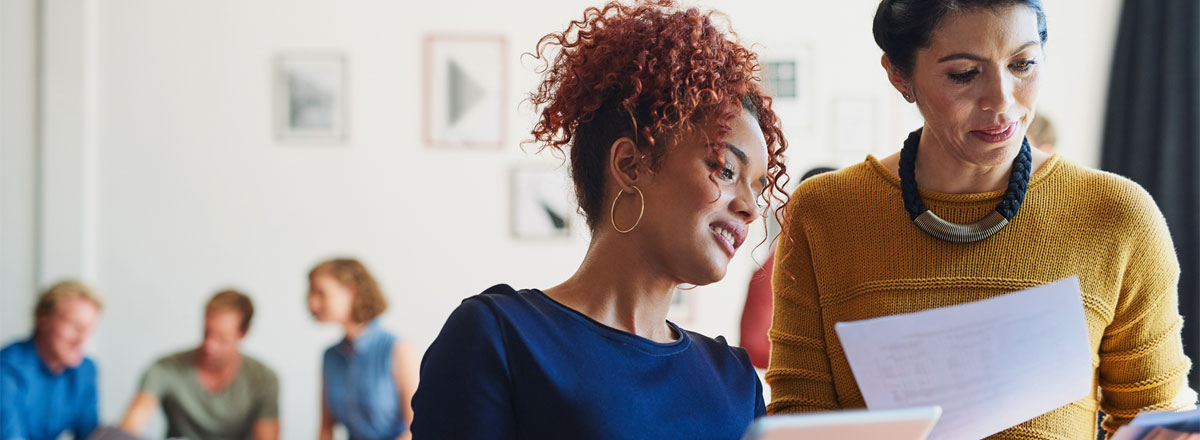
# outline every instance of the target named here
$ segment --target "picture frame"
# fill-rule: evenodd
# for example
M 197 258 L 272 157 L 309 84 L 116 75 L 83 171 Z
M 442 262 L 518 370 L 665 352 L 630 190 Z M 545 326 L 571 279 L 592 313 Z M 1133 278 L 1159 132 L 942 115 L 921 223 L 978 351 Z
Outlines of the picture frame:
M 337 52 L 295 52 L 276 55 L 274 65 L 274 125 L 278 139 L 289 140 L 321 141 L 339 144 L 347 138 L 347 99 L 348 95 L 346 58 L 344 54 Z
M 422 131 L 424 143 L 430 147 L 475 150 L 500 150 L 506 141 L 509 110 L 507 42 L 503 35 L 481 35 L 436 33 L 426 35 L 423 44 L 423 116 Z
M 786 130 L 808 130 L 813 126 L 815 101 L 814 51 L 812 47 L 804 43 L 786 42 L 761 44 L 759 62 L 763 69 L 760 73 L 763 86 L 768 95 L 772 97 L 772 108 L 787 125 Z
M 510 217 L 511 233 L 514 238 L 525 240 L 542 240 L 565 239 L 571 236 L 577 219 L 575 204 L 566 172 L 560 168 L 517 166 L 510 171 L 511 191 L 511 206 Z

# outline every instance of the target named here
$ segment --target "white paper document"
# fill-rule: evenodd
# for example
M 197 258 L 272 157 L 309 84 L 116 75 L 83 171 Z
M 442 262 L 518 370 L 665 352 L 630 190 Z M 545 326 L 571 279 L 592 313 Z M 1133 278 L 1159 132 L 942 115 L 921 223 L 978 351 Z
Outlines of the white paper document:
M 943 407 L 943 414 L 928 439 L 980 439 L 1087 396 L 1093 385 L 1092 355 L 1078 279 L 1073 277 L 1052 283 L 975 302 L 912 313 L 838 324 L 834 326 L 868 408 L 874 410 L 933 405 Z

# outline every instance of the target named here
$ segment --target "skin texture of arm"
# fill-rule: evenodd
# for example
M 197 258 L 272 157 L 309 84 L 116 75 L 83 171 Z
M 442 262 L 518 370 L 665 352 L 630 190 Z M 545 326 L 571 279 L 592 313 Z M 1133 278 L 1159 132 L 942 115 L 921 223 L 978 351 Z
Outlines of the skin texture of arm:
M 252 429 L 252 436 L 254 440 L 279 440 L 280 425 L 278 420 L 265 419 L 267 420 L 258 420 L 254 425 Z
M 120 424 L 120 428 L 126 432 L 135 435 L 139 435 L 144 428 L 147 421 L 159 405 L 158 398 L 149 392 L 139 391 L 125 413 Z
M 321 405 L 321 422 L 319 432 L 319 440 L 333 440 L 333 430 L 335 422 L 329 408 L 324 384 L 322 384 Z
M 419 369 L 416 354 L 410 343 L 399 341 L 393 347 L 392 371 L 401 402 L 402 415 L 405 421 L 406 425 L 411 424 L 413 417 L 412 398 L 418 385 L 419 377 Z M 412 438 L 411 431 L 406 429 L 405 433 L 398 437 L 398 440 L 407 440 Z

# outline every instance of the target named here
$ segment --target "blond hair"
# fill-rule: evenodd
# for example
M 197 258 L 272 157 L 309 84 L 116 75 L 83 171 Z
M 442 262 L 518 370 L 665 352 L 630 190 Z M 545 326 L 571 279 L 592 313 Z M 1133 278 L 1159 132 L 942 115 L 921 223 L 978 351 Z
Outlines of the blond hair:
M 205 309 L 205 314 L 208 315 L 219 310 L 232 310 L 238 312 L 242 315 L 242 320 L 240 325 L 240 329 L 243 334 L 247 333 L 254 314 L 254 307 L 252 302 L 248 296 L 236 290 L 229 289 L 216 293 L 207 303 Z
M 387 309 L 388 303 L 377 282 L 362 263 L 355 259 L 349 258 L 340 258 L 322 262 L 312 269 L 309 274 L 310 278 L 319 274 L 328 275 L 335 279 L 338 283 L 355 291 L 351 312 L 351 319 L 357 323 L 367 323 L 379 316 Z
M 76 298 L 85 300 L 93 304 L 99 310 L 103 310 L 103 301 L 100 297 L 92 288 L 81 282 L 74 280 L 63 280 L 53 285 L 40 294 L 34 309 L 35 333 L 36 335 L 36 322 L 42 318 L 53 315 L 61 303 L 69 299 Z

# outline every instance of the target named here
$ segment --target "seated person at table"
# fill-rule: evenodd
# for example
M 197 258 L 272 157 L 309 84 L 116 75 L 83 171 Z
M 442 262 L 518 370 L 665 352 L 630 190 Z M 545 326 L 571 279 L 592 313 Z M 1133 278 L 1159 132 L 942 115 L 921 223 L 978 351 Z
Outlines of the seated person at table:
M 10 344 L 0 351 L 0 439 L 46 440 L 55 439 L 68 431 L 77 439 L 86 438 L 98 425 L 97 369 L 92 360 L 84 356 L 83 350 L 100 315 L 102 303 L 98 296 L 86 285 L 73 281 L 65 281 L 54 285 L 39 297 L 34 313 L 35 327 L 32 338 Z
M 121 428 L 130 433 L 139 434 L 156 408 L 161 405 L 167 421 L 167 437 L 184 437 L 194 439 L 236 439 L 273 440 L 279 438 L 278 401 L 278 383 L 275 373 L 261 362 L 240 352 L 239 347 L 249 328 L 253 312 L 252 300 L 238 291 L 228 290 L 216 294 L 208 303 L 205 310 L 204 338 L 200 347 L 173 354 L 158 360 L 143 375 L 139 391 L 127 411 L 121 423 Z

